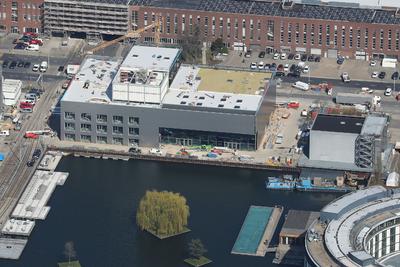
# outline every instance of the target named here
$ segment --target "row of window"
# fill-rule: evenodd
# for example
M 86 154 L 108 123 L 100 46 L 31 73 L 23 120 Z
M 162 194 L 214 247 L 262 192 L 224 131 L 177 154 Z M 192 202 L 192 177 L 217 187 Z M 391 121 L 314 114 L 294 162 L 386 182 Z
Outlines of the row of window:
M 92 130 L 92 126 L 91 124 L 81 123 L 80 126 L 80 131 L 85 132 L 91 132 Z M 112 133 L 115 134 L 124 134 L 124 127 L 120 126 L 113 126 L 112 129 Z M 75 123 L 71 122 L 65 122 L 65 130 L 70 131 L 74 131 L 76 130 Z M 108 128 L 107 125 L 97 125 L 96 128 L 96 132 L 99 133 L 107 133 Z M 131 135 L 139 135 L 139 128 L 133 127 L 128 127 L 128 134 Z
M 80 135 L 80 141 L 85 142 L 95 142 L 103 144 L 105 144 L 109 143 L 119 145 L 123 145 L 123 138 L 119 137 L 113 137 L 109 142 L 106 136 L 96 136 L 94 140 L 91 135 Z M 128 139 L 128 145 L 133 146 L 138 146 L 139 144 L 139 139 L 135 138 L 130 138 L 132 139 Z M 65 140 L 72 141 L 76 141 L 76 135 L 74 134 L 66 133 L 65 136 Z
M 108 116 L 104 114 L 96 114 L 96 122 L 99 123 L 107 123 L 108 119 Z M 118 115 L 114 115 L 113 117 L 112 115 L 112 120 L 113 124 L 123 124 L 124 120 L 123 116 Z M 81 113 L 80 116 L 81 121 L 85 121 L 89 122 L 92 121 L 92 115 L 89 113 Z M 75 120 L 75 113 L 73 112 L 65 112 L 64 115 L 65 120 Z M 128 124 L 137 125 L 139 124 L 139 118 L 137 117 L 128 117 Z
M 12 8 L 19 8 L 17 7 L 29 9 L 33 8 L 31 9 L 41 8 L 41 4 L 30 3 L 26 3 L 26 1 L 25 1 L 21 3 L 20 2 L 20 6 L 18 5 L 19 3 L 15 1 L 13 1 L 12 4 Z M 5 2 L 3 3 L 3 7 L 6 7 Z
M 396 235 L 396 230 L 395 232 L 396 227 L 392 227 L 392 228 L 382 231 L 381 234 L 377 234 L 375 237 L 371 238 L 367 244 L 368 245 L 367 249 L 372 256 L 378 259 L 388 254 L 395 252 L 399 250 L 399 242 L 396 242 L 396 239 L 398 239 L 399 234 Z

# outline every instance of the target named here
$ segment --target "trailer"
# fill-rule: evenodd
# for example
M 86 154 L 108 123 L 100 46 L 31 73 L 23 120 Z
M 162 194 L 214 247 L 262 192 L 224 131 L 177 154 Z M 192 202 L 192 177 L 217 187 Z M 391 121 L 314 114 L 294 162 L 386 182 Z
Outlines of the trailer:
M 336 102 L 337 104 L 348 105 L 357 105 L 355 104 L 364 105 L 371 105 L 373 101 L 373 96 L 371 95 L 364 95 L 348 93 L 338 93 L 336 96 Z

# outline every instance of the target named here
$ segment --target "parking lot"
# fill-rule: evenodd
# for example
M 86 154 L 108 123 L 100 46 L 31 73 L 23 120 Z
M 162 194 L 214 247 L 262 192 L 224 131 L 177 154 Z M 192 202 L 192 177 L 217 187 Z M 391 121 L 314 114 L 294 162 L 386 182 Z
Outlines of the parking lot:
M 301 73 L 301 77 L 314 77 L 330 79 L 339 79 L 342 73 L 347 72 L 349 75 L 352 81 L 365 81 L 378 82 L 393 83 L 392 74 L 397 71 L 397 68 L 385 68 L 381 66 L 381 61 L 376 61 L 376 66 L 371 66 L 369 61 L 345 59 L 342 64 L 338 64 L 336 58 L 327 58 L 321 57 L 319 62 L 315 62 L 315 55 L 310 62 L 308 59 L 302 63 L 309 68 L 306 73 Z M 265 54 L 264 58 L 259 57 L 261 50 L 253 50 L 250 57 L 245 57 L 245 53 L 240 51 L 231 51 L 228 56 L 224 57 L 221 65 L 233 67 L 250 68 L 251 64 L 254 63 L 258 66 L 254 71 L 266 71 L 264 70 L 259 70 L 258 65 L 261 61 L 264 65 L 266 64 L 270 65 L 275 64 L 276 66 L 288 64 L 289 68 L 293 65 L 298 65 L 301 60 L 288 59 L 291 54 L 286 54 L 286 59 L 274 59 L 274 55 L 270 54 Z M 385 77 L 381 79 L 379 77 L 373 78 L 372 75 L 374 71 L 379 73 L 384 72 L 386 73 Z M 285 71 L 286 76 L 289 71 Z

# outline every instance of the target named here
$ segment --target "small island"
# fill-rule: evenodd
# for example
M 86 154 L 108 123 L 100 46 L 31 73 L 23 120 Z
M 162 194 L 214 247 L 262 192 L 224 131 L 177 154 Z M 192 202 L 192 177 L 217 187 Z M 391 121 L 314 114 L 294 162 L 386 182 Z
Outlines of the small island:
M 141 230 L 145 230 L 152 234 L 160 239 L 164 239 L 170 237 L 186 233 L 191 230 L 187 228 L 189 213 L 189 207 L 186 203 L 186 198 L 177 193 L 165 191 L 159 192 L 154 190 L 152 191 L 147 191 L 145 195 L 141 200 L 137 211 L 136 218 L 137 224 Z
M 207 251 L 204 246 L 200 239 L 192 239 L 190 243 L 188 245 L 189 250 L 190 258 L 184 260 L 184 262 L 190 265 L 195 267 L 199 267 L 208 264 L 212 262 L 211 260 L 204 256 L 203 256 Z

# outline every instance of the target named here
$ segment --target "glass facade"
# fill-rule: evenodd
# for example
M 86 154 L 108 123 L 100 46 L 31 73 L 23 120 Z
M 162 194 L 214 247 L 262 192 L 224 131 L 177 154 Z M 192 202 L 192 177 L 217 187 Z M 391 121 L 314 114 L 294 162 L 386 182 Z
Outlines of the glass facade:
M 221 147 L 227 147 L 232 149 L 249 150 L 255 150 L 256 144 L 256 140 L 255 135 L 247 135 L 239 134 L 225 133 L 202 131 L 198 131 L 182 129 L 161 128 L 159 129 L 160 139 L 161 143 L 182 145 L 183 146 L 188 146 L 209 145 Z

